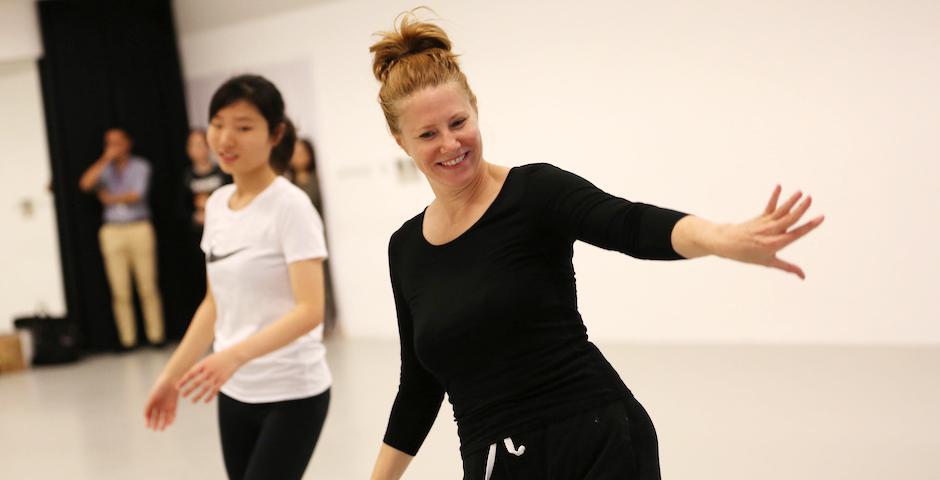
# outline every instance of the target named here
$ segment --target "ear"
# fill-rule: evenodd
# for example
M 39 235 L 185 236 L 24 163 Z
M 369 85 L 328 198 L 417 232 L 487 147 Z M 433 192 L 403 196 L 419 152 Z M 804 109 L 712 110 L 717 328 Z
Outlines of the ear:
M 283 138 L 286 128 L 286 124 L 282 122 L 278 126 L 273 133 L 272 138 L 272 146 L 277 146 Z
M 400 133 L 398 134 L 393 134 L 394 139 L 401 149 L 408 153 L 407 150 L 404 145 L 401 138 L 401 134 Z

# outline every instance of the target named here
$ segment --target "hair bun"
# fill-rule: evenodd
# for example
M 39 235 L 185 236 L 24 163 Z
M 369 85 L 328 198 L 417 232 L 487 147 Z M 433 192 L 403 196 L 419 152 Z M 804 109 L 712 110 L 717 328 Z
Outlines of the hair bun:
M 438 49 L 447 56 L 451 56 L 451 42 L 446 33 L 436 25 L 418 20 L 413 10 L 400 16 L 400 23 L 394 31 L 377 33 L 383 37 L 369 48 L 374 55 L 373 64 L 373 71 L 376 78 L 380 81 L 384 82 L 393 66 L 404 57 L 418 54 L 430 50 Z

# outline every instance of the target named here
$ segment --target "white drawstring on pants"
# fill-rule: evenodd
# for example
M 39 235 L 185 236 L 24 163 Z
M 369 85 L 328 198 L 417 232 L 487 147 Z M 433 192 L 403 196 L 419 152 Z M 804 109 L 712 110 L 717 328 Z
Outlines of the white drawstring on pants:
M 486 464 L 484 480 L 490 480 L 495 463 L 497 444 L 493 443 L 489 447 Z M 507 437 L 503 441 L 505 447 L 508 452 L 516 456 L 521 456 L 525 451 L 525 446 L 521 445 L 517 448 L 515 447 L 511 438 Z

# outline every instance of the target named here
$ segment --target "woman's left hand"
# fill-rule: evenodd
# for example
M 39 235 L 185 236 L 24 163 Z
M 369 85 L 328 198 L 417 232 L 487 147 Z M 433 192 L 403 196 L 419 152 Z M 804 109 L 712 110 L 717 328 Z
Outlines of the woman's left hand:
M 812 203 L 812 198 L 808 196 L 796 206 L 802 196 L 802 192 L 795 192 L 783 205 L 777 206 L 781 191 L 779 184 L 775 189 L 763 213 L 752 220 L 738 224 L 718 226 L 718 238 L 715 252 L 720 256 L 743 262 L 757 264 L 779 269 L 794 274 L 805 280 L 805 275 L 801 267 L 776 257 L 779 251 L 805 235 L 820 225 L 825 217 L 821 215 L 795 228 L 791 229 L 804 215 Z
M 234 373 L 242 364 L 230 350 L 224 350 L 212 354 L 204 358 L 191 368 L 178 382 L 177 387 L 185 399 L 195 392 L 191 402 L 195 403 L 202 399 L 208 404 L 218 393 L 221 387 Z

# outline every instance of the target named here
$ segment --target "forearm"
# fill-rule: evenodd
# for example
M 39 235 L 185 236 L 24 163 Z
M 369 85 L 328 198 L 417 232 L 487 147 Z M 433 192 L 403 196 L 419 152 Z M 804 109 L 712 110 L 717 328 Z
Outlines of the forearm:
M 213 299 L 207 297 L 199 306 L 182 340 L 163 371 L 162 376 L 175 384 L 198 360 L 204 356 L 211 346 L 214 339 L 214 332 L 216 317 L 216 307 Z
M 397 480 L 401 478 L 414 457 L 384 443 L 380 446 L 380 451 L 371 476 L 371 480 Z
M 100 190 L 98 196 L 101 203 L 105 205 L 122 204 L 128 204 L 137 202 L 140 198 L 140 194 L 132 192 L 119 195 L 112 195 L 106 190 Z
M 715 224 L 702 219 L 690 216 L 684 218 L 675 224 L 670 237 L 675 251 L 686 258 L 713 255 L 746 263 L 755 264 L 779 269 L 805 279 L 805 274 L 799 266 L 781 259 L 776 255 L 779 251 L 819 226 L 825 218 L 821 215 L 797 227 L 791 229 L 803 216 L 811 205 L 811 197 L 807 197 L 797 205 L 802 195 L 801 191 L 794 193 L 782 205 L 778 203 L 782 188 L 778 185 L 774 190 L 763 212 L 758 216 L 748 221 L 734 224 Z
M 287 345 L 315 328 L 323 321 L 323 308 L 316 308 L 311 304 L 299 303 L 283 317 L 246 339 L 231 347 L 230 350 L 241 363 L 245 363 L 253 359 L 274 351 Z
M 721 242 L 723 226 L 692 215 L 687 215 L 677 222 L 672 231 L 671 238 L 674 250 L 685 258 L 694 258 L 711 255 L 721 255 Z
M 133 192 L 123 194 L 114 196 L 111 197 L 114 203 L 122 203 L 127 204 L 134 203 L 140 200 L 141 197 L 140 194 Z
M 86 192 L 91 192 L 97 183 L 102 173 L 108 164 L 107 160 L 102 156 L 85 171 L 80 179 L 79 184 L 80 189 Z

